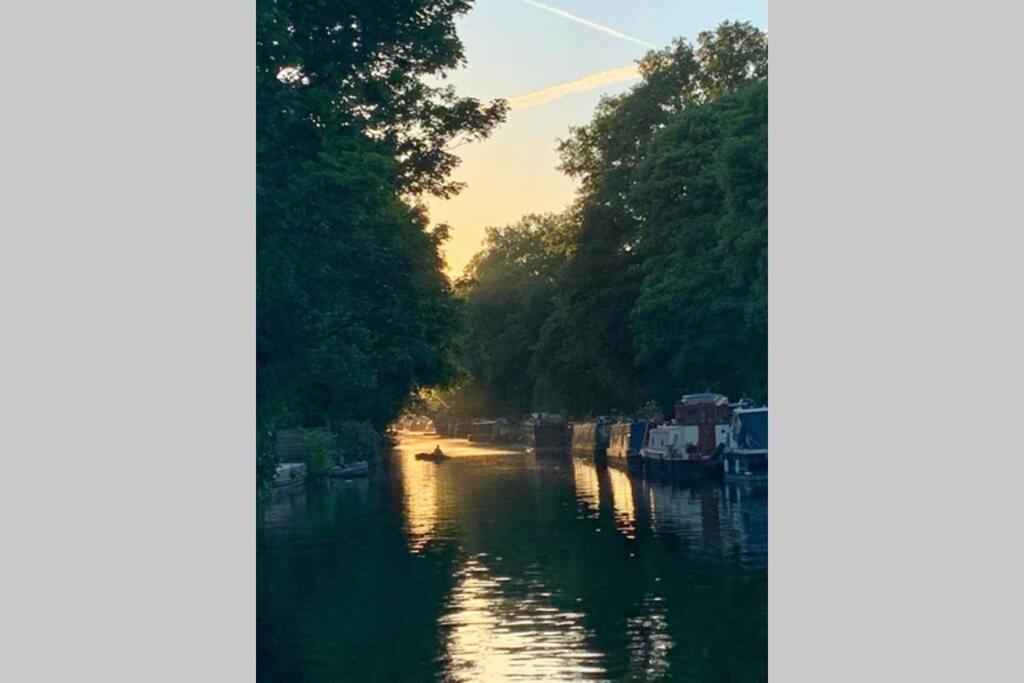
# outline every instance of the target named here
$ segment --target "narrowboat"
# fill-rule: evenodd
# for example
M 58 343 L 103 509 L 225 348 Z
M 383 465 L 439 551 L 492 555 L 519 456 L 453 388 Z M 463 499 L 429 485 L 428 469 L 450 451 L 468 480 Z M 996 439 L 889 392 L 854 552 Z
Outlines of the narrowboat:
M 580 422 L 571 423 L 571 450 L 573 454 L 598 458 L 602 458 L 606 456 L 609 443 L 609 424 L 600 421 Z
M 697 454 L 708 455 L 725 448 L 731 429 L 733 408 L 725 395 L 713 393 L 698 394 L 685 395 L 676 403 L 674 412 L 675 424 L 685 426 L 685 443 L 695 445 Z
M 499 443 L 512 443 L 517 442 L 520 438 L 520 430 L 519 425 L 512 421 L 503 418 L 497 421 L 494 426 L 492 432 L 492 441 Z
M 568 445 L 568 427 L 561 417 L 542 414 L 533 414 L 523 424 L 521 430 L 522 439 L 525 443 L 528 450 L 538 455 L 557 455 L 565 452 Z
M 434 417 L 434 422 L 436 430 L 436 433 L 443 437 L 449 437 L 454 436 L 456 420 L 452 415 L 440 414 Z
M 618 423 L 611 425 L 609 433 L 609 443 L 607 453 L 610 458 L 620 458 L 631 459 L 638 458 L 648 429 L 648 423 L 635 421 Z
M 724 477 L 731 479 L 759 479 L 767 477 L 768 432 L 768 407 L 738 407 L 733 410 L 733 419 L 729 441 L 723 459 Z
M 281 463 L 276 466 L 275 475 L 272 482 L 273 490 L 281 490 L 290 489 L 303 486 L 307 478 L 307 466 L 303 463 Z
M 491 420 L 474 420 L 469 429 L 468 439 L 472 442 L 491 442 L 494 440 L 495 422 Z
M 646 464 L 672 469 L 674 473 L 695 477 L 716 476 L 721 472 L 721 456 L 726 448 L 731 428 L 732 409 L 725 395 L 711 393 L 684 395 L 675 406 L 675 418 L 672 423 L 651 428 L 648 432 L 647 444 L 641 449 L 641 457 Z
M 446 436 L 453 438 L 467 439 L 469 437 L 471 428 L 471 422 L 460 418 L 453 418 L 449 426 L 449 434 Z

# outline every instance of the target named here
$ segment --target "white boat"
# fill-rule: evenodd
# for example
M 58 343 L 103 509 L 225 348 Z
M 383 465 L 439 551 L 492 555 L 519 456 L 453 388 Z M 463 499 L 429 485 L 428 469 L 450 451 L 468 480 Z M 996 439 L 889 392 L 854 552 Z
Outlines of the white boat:
M 692 439 L 689 425 L 665 425 L 649 428 L 647 444 L 640 449 L 640 457 L 646 467 L 670 470 L 674 474 L 696 477 L 716 476 L 722 466 L 716 454 L 702 454 Z

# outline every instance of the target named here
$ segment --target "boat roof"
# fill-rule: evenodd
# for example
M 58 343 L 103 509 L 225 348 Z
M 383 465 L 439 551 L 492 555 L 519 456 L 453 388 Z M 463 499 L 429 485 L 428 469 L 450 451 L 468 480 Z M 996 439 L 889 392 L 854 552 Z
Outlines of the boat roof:
M 684 395 L 680 400 L 680 403 L 684 404 L 699 403 L 710 403 L 721 404 L 728 403 L 728 398 L 722 394 L 710 392 L 708 393 L 704 393 Z

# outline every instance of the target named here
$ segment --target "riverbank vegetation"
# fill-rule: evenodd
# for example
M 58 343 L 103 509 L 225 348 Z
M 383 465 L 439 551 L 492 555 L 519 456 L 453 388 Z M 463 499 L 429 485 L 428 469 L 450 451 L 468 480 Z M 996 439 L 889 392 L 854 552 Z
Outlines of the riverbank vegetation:
M 257 377 L 258 476 L 263 484 L 273 475 L 275 429 L 286 426 L 329 426 L 334 433 L 367 425 L 380 432 L 417 388 L 445 383 L 455 376 L 454 343 L 458 302 L 444 273 L 439 247 L 448 234 L 446 226 L 431 228 L 419 197 L 426 193 L 448 197 L 460 188 L 448 178 L 458 159 L 449 149 L 453 142 L 483 138 L 504 117 L 505 105 L 457 96 L 452 88 L 426 84 L 464 61 L 454 19 L 471 7 L 468 0 L 395 0 L 384 5 L 357 1 L 259 0 L 257 7 Z
M 602 99 L 590 123 L 574 130 L 559 146 L 563 170 L 581 183 L 575 203 L 562 215 L 528 216 L 509 226 L 489 229 L 483 250 L 473 260 L 456 288 L 466 307 L 460 359 L 468 378 L 442 400 L 455 411 L 470 415 L 503 415 L 548 410 L 578 414 L 619 410 L 628 412 L 652 399 L 667 410 L 681 390 L 714 390 L 765 401 L 767 393 L 767 36 L 748 24 L 727 22 L 699 36 L 695 47 L 680 39 L 667 49 L 650 53 L 639 63 L 643 81 L 621 96 Z

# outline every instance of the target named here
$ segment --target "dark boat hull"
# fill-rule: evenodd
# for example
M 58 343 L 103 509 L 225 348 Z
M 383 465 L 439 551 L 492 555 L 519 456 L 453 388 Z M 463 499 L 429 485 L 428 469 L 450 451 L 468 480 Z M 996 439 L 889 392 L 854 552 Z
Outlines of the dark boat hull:
M 692 459 L 688 460 L 676 459 L 650 459 L 644 458 L 644 471 L 654 474 L 668 476 L 675 480 L 687 481 L 720 480 L 723 475 L 722 462 L 710 459 Z

